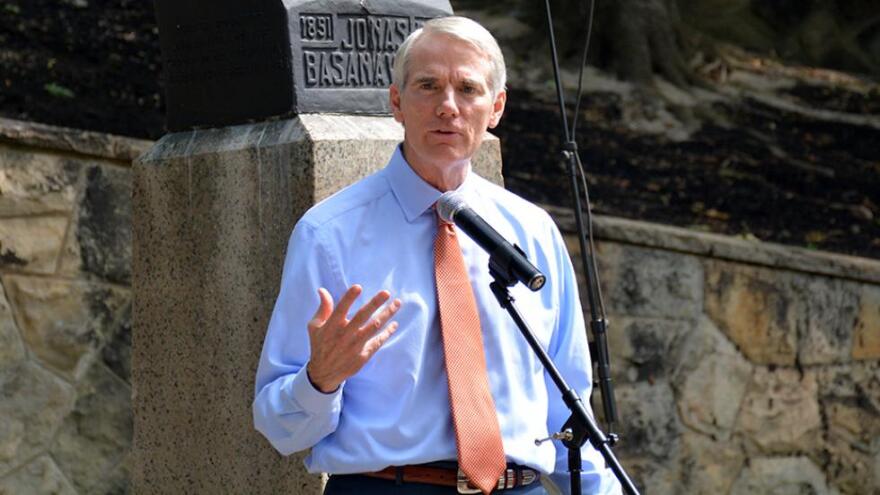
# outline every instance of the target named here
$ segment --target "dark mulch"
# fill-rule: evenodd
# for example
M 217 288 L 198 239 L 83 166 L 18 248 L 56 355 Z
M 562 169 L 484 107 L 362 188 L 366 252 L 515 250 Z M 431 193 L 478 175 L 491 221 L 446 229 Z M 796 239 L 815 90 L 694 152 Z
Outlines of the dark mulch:
M 780 111 L 754 101 L 719 108 L 735 126 L 729 128 L 707 125 L 686 142 L 677 143 L 630 132 L 621 123 L 615 94 L 591 94 L 577 134 L 596 213 L 691 227 L 731 235 L 749 234 L 763 240 L 880 258 L 880 132 L 864 127 L 827 123 Z M 0 116 L 153 139 L 164 134 L 158 38 L 152 2 L 129 0 L 0 0 Z M 497 132 L 502 138 L 508 187 L 535 201 L 559 205 L 569 205 L 568 179 L 558 157 L 560 127 L 554 106 L 523 92 L 511 91 L 508 112 Z M 789 95 L 815 107 L 867 114 L 880 114 L 880 98 L 834 89 L 799 85 Z
M 750 235 L 762 240 L 880 258 L 880 130 L 859 126 L 829 123 L 778 110 L 748 99 L 734 107 L 720 106 L 717 110 L 726 113 L 735 125 L 729 129 L 707 124 L 688 140 L 679 143 L 644 135 L 636 135 L 620 126 L 615 94 L 591 94 L 588 103 L 592 110 L 583 114 L 576 140 L 587 172 L 593 209 L 597 213 L 691 227 L 731 235 Z M 565 165 L 558 159 L 561 126 L 555 106 L 513 91 L 509 113 L 497 132 L 502 138 L 507 186 L 525 197 L 559 206 L 571 204 Z M 824 102 L 815 98 L 811 102 L 820 106 Z

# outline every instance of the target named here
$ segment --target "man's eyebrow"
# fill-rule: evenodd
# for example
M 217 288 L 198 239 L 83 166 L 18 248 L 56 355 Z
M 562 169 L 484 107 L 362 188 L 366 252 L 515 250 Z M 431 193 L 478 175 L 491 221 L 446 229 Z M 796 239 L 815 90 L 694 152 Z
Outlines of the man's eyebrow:
M 461 80 L 461 84 L 466 85 L 470 85 L 479 87 L 483 84 L 481 80 L 473 78 L 462 78 Z
M 413 79 L 416 84 L 427 83 L 431 83 L 436 82 L 438 78 L 433 76 L 423 75 L 425 76 L 419 76 Z

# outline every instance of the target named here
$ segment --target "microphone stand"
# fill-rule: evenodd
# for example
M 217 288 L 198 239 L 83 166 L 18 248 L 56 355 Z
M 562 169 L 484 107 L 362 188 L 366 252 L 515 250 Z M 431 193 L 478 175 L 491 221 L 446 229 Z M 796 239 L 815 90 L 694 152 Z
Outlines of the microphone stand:
M 511 273 L 503 268 L 505 264 L 496 260 L 490 254 L 489 270 L 494 279 L 490 287 L 498 302 L 510 315 L 561 393 L 563 401 L 572 413 L 565 424 L 563 433 L 559 435 L 568 449 L 569 468 L 572 494 L 581 494 L 581 447 L 588 440 L 596 450 L 602 454 L 606 463 L 613 471 L 627 495 L 640 494 L 611 449 L 611 440 L 602 433 L 588 413 L 580 397 L 565 381 L 517 308 L 514 300 L 507 288 L 516 284 L 517 280 Z
M 604 416 L 609 428 L 613 432 L 608 435 L 613 446 L 619 438 L 613 431 L 618 417 L 610 370 L 610 360 L 607 342 L 607 322 L 603 311 L 600 315 L 601 302 L 599 292 L 598 275 L 595 271 L 595 263 L 588 260 L 588 256 L 593 259 L 592 243 L 586 243 L 580 198 L 580 190 L 577 179 L 577 171 L 579 160 L 577 145 L 570 131 L 566 115 L 564 96 L 560 79 L 557 51 L 549 0 L 545 0 L 555 83 L 564 137 L 562 153 L 567 162 L 580 250 L 581 263 L 586 280 L 587 297 L 589 304 L 591 319 L 589 326 L 593 339 L 589 342 L 590 354 L 595 360 L 597 368 L 597 379 L 596 383 L 601 394 Z M 589 198 L 584 177 L 584 192 L 587 196 L 587 212 L 589 216 Z

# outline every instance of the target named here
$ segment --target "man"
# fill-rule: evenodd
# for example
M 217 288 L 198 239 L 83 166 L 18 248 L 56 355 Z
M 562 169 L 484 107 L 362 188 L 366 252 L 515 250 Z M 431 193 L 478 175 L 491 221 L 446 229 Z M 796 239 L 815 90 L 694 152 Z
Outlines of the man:
M 296 225 L 289 244 L 278 299 L 268 329 L 256 381 L 255 425 L 283 455 L 313 447 L 305 463 L 310 472 L 331 472 L 326 493 L 456 493 L 456 485 L 481 492 L 545 493 L 536 477 L 553 472 L 562 488 L 568 489 L 566 448 L 548 441 L 536 447 L 534 441 L 560 429 L 569 414 L 543 368 L 489 289 L 488 255 L 470 239 L 439 221 L 433 207 L 443 191 L 459 191 L 470 207 L 524 251 L 549 280 L 536 294 L 520 285 L 511 289 L 521 311 L 572 387 L 584 398 L 590 396 L 589 355 L 574 274 L 559 231 L 545 212 L 470 172 L 470 161 L 488 128 L 496 127 L 506 104 L 504 61 L 496 41 L 481 25 L 459 16 L 432 20 L 402 43 L 395 62 L 389 99 L 395 119 L 403 125 L 406 136 L 386 167 L 311 208 Z M 619 493 L 618 484 L 595 449 L 584 447 L 584 493 Z M 363 292 L 371 296 L 361 307 L 354 303 Z

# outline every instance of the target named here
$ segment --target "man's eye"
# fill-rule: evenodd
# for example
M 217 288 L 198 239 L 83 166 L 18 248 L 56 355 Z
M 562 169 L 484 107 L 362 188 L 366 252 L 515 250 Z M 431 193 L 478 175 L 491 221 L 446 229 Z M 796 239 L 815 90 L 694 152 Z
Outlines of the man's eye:
M 425 82 L 420 84 L 420 88 L 423 89 L 428 90 L 433 89 L 435 85 L 433 83 L 427 82 Z

